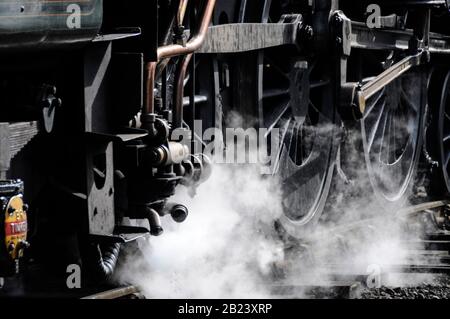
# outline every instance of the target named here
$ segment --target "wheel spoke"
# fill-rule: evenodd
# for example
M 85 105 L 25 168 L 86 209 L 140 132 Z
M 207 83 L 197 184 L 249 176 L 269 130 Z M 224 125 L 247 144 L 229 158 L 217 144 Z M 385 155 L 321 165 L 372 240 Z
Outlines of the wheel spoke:
M 444 163 L 444 167 L 447 168 L 449 166 L 450 158 L 450 152 L 446 155 Z
M 443 142 L 446 144 L 450 142 L 450 134 L 446 135 L 443 139 Z
M 392 157 L 392 161 L 394 161 L 395 162 L 397 158 L 396 159 L 397 143 L 397 128 L 398 122 L 395 116 L 395 114 L 394 113 L 392 117 L 393 125 L 393 133 L 391 138 L 393 143 L 393 146 L 391 151 Z
M 284 116 L 290 108 L 290 104 L 289 103 L 284 106 L 284 107 L 277 109 L 279 110 L 278 114 L 277 112 L 273 112 L 267 121 L 267 123 L 265 120 L 266 127 L 268 127 L 268 130 L 265 136 L 267 137 L 273 130 Z
M 447 113 L 446 111 L 444 114 L 445 121 L 446 120 L 448 122 L 450 122 L 450 117 Z
M 409 142 L 403 153 L 396 161 L 390 164 L 381 163 L 377 171 L 376 170 L 377 179 L 384 180 L 387 176 L 390 181 L 382 186 L 391 192 L 398 192 L 402 187 L 404 183 L 404 179 L 405 175 L 409 170 L 409 165 L 404 165 L 407 163 L 403 159 L 409 160 L 413 155 L 415 146 Z
M 415 103 L 409 98 L 404 90 L 402 90 L 401 94 L 401 98 L 403 102 L 405 102 L 408 109 L 413 110 L 414 113 L 417 114 L 418 114 L 417 104 Z M 419 101 L 418 101 L 419 103 L 421 102 Z
M 290 80 L 289 75 L 280 68 L 277 64 L 273 62 L 273 60 L 266 56 L 265 58 L 267 61 L 271 69 L 275 71 L 284 78 L 289 81 Z
M 316 107 L 314 103 L 310 100 L 309 102 L 309 106 L 313 108 L 315 112 L 320 113 L 319 109 Z
M 310 83 L 310 88 L 311 90 L 315 89 L 319 89 L 330 84 L 330 81 L 328 80 L 318 80 L 320 81 L 315 81 Z
M 385 89 L 382 89 L 375 98 L 372 98 L 373 102 L 371 102 L 371 104 L 369 108 L 366 108 L 365 115 L 364 114 L 364 119 L 367 118 L 368 115 L 371 114 L 374 109 L 378 104 L 380 102 L 381 98 L 384 98 L 385 96 L 384 91 L 385 93 Z
M 385 135 L 384 134 L 384 129 L 386 125 L 386 122 L 387 118 L 385 110 L 386 106 L 386 102 L 384 102 L 381 107 L 381 109 L 375 122 L 370 131 L 368 147 L 369 152 L 371 150 L 376 137 L 376 135 L 379 131 L 380 128 L 383 129 L 381 136 Z M 381 128 L 380 124 L 382 124 Z
M 380 162 L 384 162 L 386 164 L 390 163 L 389 162 L 389 157 L 391 149 L 391 134 L 393 117 L 391 115 L 391 111 L 389 110 L 386 115 L 387 120 L 384 128 L 382 138 L 380 144 Z
M 264 91 L 263 98 L 266 99 L 280 97 L 289 95 L 289 90 L 287 89 L 270 89 Z
M 327 164 L 328 160 L 324 153 L 319 152 L 314 154 L 303 166 L 299 167 L 290 161 L 288 162 L 292 169 L 288 169 L 283 173 L 288 176 L 284 180 L 283 186 L 282 186 L 284 194 L 288 195 L 294 192 L 300 188 L 306 185 L 312 181 L 316 178 L 322 176 L 324 173 L 324 168 Z M 318 189 L 315 187 L 311 187 L 311 190 Z
M 276 161 L 275 166 L 274 173 L 278 171 L 280 166 L 280 163 L 282 155 L 286 150 L 285 144 L 286 139 L 288 136 L 289 126 L 290 128 L 292 119 L 288 119 L 286 122 L 281 125 L 279 133 L 280 140 L 279 141 L 279 151 L 277 155 L 276 153 Z M 268 138 L 269 133 L 267 134 L 266 134 L 265 138 Z

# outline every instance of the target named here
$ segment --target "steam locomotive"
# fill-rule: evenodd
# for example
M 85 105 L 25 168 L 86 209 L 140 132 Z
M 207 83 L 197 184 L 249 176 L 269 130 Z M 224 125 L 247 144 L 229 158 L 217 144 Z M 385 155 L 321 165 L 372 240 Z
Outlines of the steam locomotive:
M 123 246 L 143 237 L 162 235 L 161 217 L 183 222 L 188 216 L 188 207 L 170 201 L 177 186 L 182 184 L 194 189 L 211 175 L 211 158 L 203 152 L 204 142 L 193 128 L 195 121 L 201 120 L 204 128 L 212 127 L 222 130 L 226 125 L 227 113 L 238 112 L 250 120 L 249 126 L 267 129 L 266 139 L 278 133 L 280 147 L 272 173 L 281 179 L 285 214 L 276 223 L 277 229 L 297 239 L 322 220 L 329 197 L 345 188 L 354 193 L 371 191 L 381 206 L 399 205 L 408 198 L 420 163 L 429 181 L 430 196 L 447 196 L 450 191 L 450 73 L 448 56 L 450 52 L 449 0 L 362 0 L 172 0 L 124 1 L 51 1 L 33 0 L 0 2 L 0 233 L 0 295 L 32 294 L 36 287 L 65 290 L 68 265 L 78 265 L 82 270 L 84 284 L 94 286 L 108 282 L 113 274 Z M 370 184 L 359 185 L 356 176 L 362 172 L 367 176 Z

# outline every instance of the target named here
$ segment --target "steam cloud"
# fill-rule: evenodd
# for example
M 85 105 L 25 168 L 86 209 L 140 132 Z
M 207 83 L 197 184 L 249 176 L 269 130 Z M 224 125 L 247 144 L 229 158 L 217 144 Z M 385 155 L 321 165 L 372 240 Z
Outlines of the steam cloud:
M 281 280 L 286 283 L 308 286 L 336 280 L 333 274 L 346 271 L 350 274 L 368 275 L 375 265 L 386 271 L 391 266 L 411 263 L 410 247 L 404 243 L 405 233 L 414 238 L 420 234 L 420 230 L 405 229 L 404 220 L 392 218 L 395 208 L 390 212 L 382 211 L 372 193 L 361 191 L 355 196 L 334 198 L 334 205 L 328 209 L 331 221 L 319 227 L 308 239 L 308 247 L 286 250 L 284 244 L 274 231 L 273 222 L 283 213 L 279 182 L 272 177 L 262 176 L 258 167 L 239 165 L 215 165 L 211 178 L 197 189 L 197 195 L 192 199 L 188 194 L 188 190 L 181 185 L 173 201 L 185 204 L 190 210 L 190 215 L 184 224 L 176 224 L 168 218 L 163 221 L 165 232 L 161 237 L 153 237 L 147 242 L 140 242 L 141 254 L 129 254 L 119 273 L 118 281 L 138 285 L 148 298 L 264 298 L 277 297 L 271 288 L 274 273 L 274 265 L 280 265 L 283 269 Z M 340 230 L 341 225 L 351 221 L 360 220 L 362 215 L 366 218 L 377 217 L 371 224 Z M 401 276 L 390 276 L 385 284 L 401 285 L 406 283 Z M 357 170 L 351 173 L 352 178 L 366 178 L 363 172 Z M 302 290 L 292 297 L 308 297 L 308 290 Z M 411 284 L 424 279 L 407 277 L 406 281 Z M 340 264 L 331 273 L 329 267 L 334 263 Z
M 278 193 L 272 180 L 261 177 L 259 170 L 254 168 L 216 166 L 210 179 L 199 187 L 195 198 L 189 197 L 186 189 L 182 186 L 174 201 L 186 204 L 192 213 L 184 224 L 175 224 L 170 220 L 165 220 L 165 233 L 160 238 L 151 238 L 151 242 L 141 245 L 144 257 L 136 259 L 132 255 L 121 273 L 121 280 L 139 285 L 148 298 L 258 298 L 269 297 L 269 293 L 260 279 L 270 275 L 271 265 L 282 258 L 282 244 L 272 236 L 270 229 L 274 219 L 282 212 Z

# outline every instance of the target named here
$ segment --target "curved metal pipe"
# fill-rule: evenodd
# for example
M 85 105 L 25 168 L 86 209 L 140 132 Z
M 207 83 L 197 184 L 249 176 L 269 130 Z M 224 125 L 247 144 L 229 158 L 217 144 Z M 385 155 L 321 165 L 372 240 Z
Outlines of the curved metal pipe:
M 177 44 L 173 44 L 165 46 L 158 48 L 157 57 L 158 55 L 158 61 L 165 58 L 169 58 L 181 55 L 192 53 L 196 51 L 201 47 L 204 42 L 210 24 L 216 1 L 217 0 L 207 0 L 207 2 L 202 19 L 198 33 L 189 40 L 185 46 Z
M 190 54 L 198 50 L 204 42 L 213 14 L 216 0 L 207 0 L 200 26 L 198 33 L 187 42 L 185 46 L 178 44 L 172 44 L 158 48 L 157 53 L 157 61 L 149 62 L 147 65 L 147 75 L 146 96 L 146 100 L 144 112 L 148 114 L 154 113 L 154 93 L 156 66 L 158 62 L 164 59 L 170 58 L 182 55 Z
M 144 113 L 151 114 L 155 113 L 154 106 L 154 95 L 155 77 L 157 66 L 157 62 L 149 62 L 146 66 L 147 79 L 146 84 L 146 100 L 145 109 Z
M 184 87 L 184 83 L 186 76 L 187 70 L 191 61 L 193 54 L 187 54 L 183 59 L 176 78 L 175 92 L 174 109 L 174 128 L 178 128 L 182 127 L 183 115 L 183 109 Z
M 102 282 L 108 281 L 114 272 L 118 259 L 120 251 L 121 245 L 117 243 L 101 246 L 98 244 L 92 245 L 90 248 L 90 254 L 89 258 L 91 270 L 93 274 L 93 279 Z
M 182 25 L 185 15 L 187 8 L 187 7 L 189 0 L 180 0 L 179 9 L 178 8 L 177 19 L 177 25 Z

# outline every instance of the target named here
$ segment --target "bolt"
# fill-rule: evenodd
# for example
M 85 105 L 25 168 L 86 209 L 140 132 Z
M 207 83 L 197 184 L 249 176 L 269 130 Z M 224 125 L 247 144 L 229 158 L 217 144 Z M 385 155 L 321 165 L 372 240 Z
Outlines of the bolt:
M 55 108 L 57 108 L 61 107 L 62 103 L 62 100 L 60 98 L 56 98 L 52 100 L 51 106 Z
M 57 88 L 54 86 L 49 86 L 47 92 L 49 93 L 47 94 L 55 95 L 57 92 Z
M 305 26 L 301 28 L 301 32 L 304 38 L 308 40 L 310 40 L 312 39 L 314 35 L 314 31 L 312 27 L 308 25 Z
M 341 24 L 343 20 L 339 15 L 335 15 L 334 20 L 335 24 L 337 25 Z
M 19 243 L 19 249 L 28 249 L 30 247 L 30 243 L 24 240 L 21 240 Z
M 161 162 L 161 158 L 160 153 L 157 149 L 153 149 L 155 150 L 152 150 L 149 157 L 151 162 L 157 164 L 155 163 L 159 163 Z
M 42 108 L 50 108 L 52 105 L 52 99 L 48 98 L 47 98 L 43 100 L 42 103 Z
M 230 86 L 230 72 L 228 64 L 224 63 L 222 66 L 222 85 L 227 88 L 231 87 Z

